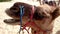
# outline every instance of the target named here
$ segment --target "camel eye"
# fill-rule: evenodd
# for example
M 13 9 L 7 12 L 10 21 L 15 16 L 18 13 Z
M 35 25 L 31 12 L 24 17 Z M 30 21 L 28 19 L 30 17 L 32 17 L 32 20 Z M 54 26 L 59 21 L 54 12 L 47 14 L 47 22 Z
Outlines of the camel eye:
M 43 15 L 46 15 L 44 14 L 46 13 L 42 12 Z

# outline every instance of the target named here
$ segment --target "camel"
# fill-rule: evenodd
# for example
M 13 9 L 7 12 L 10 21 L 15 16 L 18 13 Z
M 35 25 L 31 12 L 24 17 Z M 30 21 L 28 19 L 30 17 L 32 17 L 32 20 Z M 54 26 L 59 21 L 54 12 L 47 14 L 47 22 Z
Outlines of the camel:
M 60 15 L 60 9 L 59 11 L 60 8 L 55 6 L 51 6 L 47 4 L 43 4 L 45 5 L 36 6 L 38 7 L 34 6 L 34 11 L 33 20 L 37 26 L 43 30 L 45 33 L 46 31 L 46 34 L 51 34 L 52 33 L 53 25 L 55 23 L 51 23 Z M 15 24 L 15 23 L 20 22 L 20 17 L 19 12 L 20 14 L 19 7 L 21 5 L 26 7 L 24 7 L 25 11 L 24 9 L 24 14 L 22 18 L 23 24 L 23 25 L 26 24 L 27 20 L 28 22 L 31 14 L 32 9 L 32 5 L 27 4 L 25 3 L 17 2 L 15 3 L 14 4 L 11 8 L 10 7 L 7 11 L 6 9 L 6 14 L 13 18 L 14 19 L 5 19 L 4 22 L 11 24 L 11 23 Z M 38 28 L 37 27 L 33 27 L 32 30 L 32 34 L 35 34 L 37 33 L 36 32 Z M 39 34 L 41 34 L 40 31 Z M 29 25 L 28 27 L 30 27 Z M 20 24 L 21 23 L 19 23 L 19 24 Z M 50 33 L 48 33 L 48 32 L 49 32 Z M 35 33 L 34 33 L 34 32 L 35 32 Z

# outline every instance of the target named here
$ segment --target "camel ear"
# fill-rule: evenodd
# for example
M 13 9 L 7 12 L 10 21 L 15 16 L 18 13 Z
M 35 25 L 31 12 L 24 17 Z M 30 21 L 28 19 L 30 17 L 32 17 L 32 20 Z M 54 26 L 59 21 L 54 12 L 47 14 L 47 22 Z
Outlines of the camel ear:
M 60 8 L 59 7 L 55 9 L 52 14 L 54 20 L 56 18 L 60 15 Z

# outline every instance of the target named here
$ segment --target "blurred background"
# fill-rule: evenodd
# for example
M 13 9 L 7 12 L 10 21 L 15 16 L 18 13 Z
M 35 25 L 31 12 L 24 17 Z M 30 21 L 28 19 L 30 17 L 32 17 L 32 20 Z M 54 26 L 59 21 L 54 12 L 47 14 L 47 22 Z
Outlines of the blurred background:
M 10 1 L 12 0 L 0 0 L 0 2 L 5 2 Z

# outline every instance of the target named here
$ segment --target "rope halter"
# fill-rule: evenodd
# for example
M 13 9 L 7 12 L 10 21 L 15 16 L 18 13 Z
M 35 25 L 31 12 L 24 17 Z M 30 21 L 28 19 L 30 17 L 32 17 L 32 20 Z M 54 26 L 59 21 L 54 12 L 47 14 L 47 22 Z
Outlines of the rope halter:
M 20 30 L 21 31 L 23 27 L 22 26 L 22 19 L 24 12 L 24 6 L 20 6 L 19 9 L 20 7 L 20 27 L 19 34 L 20 34 Z

